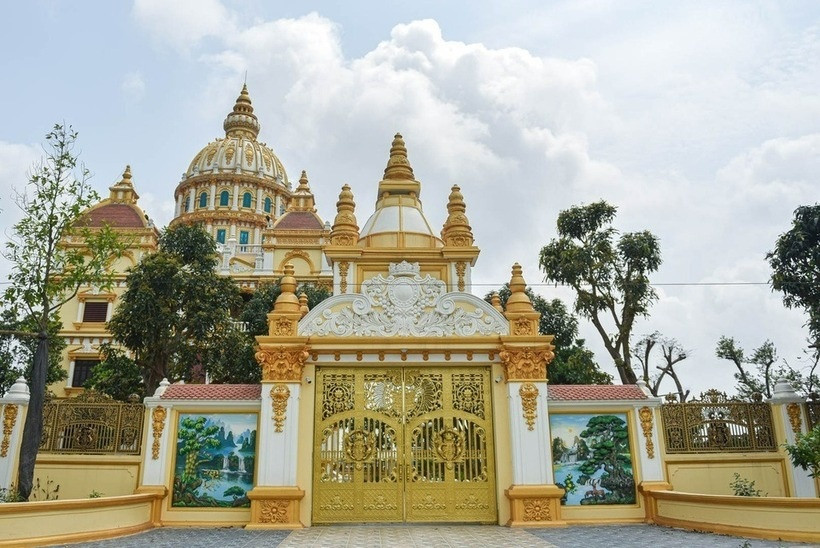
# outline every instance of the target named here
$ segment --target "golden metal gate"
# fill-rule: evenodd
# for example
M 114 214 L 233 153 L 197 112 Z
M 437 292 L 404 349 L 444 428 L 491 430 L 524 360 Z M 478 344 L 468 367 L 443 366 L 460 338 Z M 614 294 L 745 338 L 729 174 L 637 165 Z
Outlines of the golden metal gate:
M 316 423 L 314 445 L 313 521 L 317 523 L 346 522 L 443 522 L 496 522 L 495 477 L 489 368 L 439 368 L 422 370 L 409 368 L 369 368 L 317 368 Z

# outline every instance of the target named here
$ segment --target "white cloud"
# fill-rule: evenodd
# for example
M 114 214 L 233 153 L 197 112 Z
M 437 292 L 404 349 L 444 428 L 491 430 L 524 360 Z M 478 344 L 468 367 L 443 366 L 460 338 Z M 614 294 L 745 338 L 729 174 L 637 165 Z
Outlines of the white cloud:
M 554 236 L 558 210 L 604 198 L 619 206 L 617 226 L 624 230 L 650 229 L 661 238 L 664 262 L 656 282 L 764 281 L 769 277 L 764 255 L 787 225 L 796 205 L 816 201 L 820 132 L 820 100 L 816 94 L 820 49 L 815 26 L 789 40 L 776 6 L 753 7 L 740 3 L 648 8 L 627 2 L 566 2 L 539 9 L 496 35 L 531 47 L 497 47 L 449 39 L 434 19 L 397 24 L 383 41 L 358 58 L 344 55 L 341 26 L 315 13 L 295 18 L 243 22 L 239 14 L 212 0 L 178 33 L 174 26 L 182 10 L 139 1 L 134 14 L 154 37 L 195 59 L 206 84 L 194 101 L 197 111 L 214 119 L 213 135 L 202 135 L 202 144 L 218 135 L 220 118 L 229 110 L 245 72 L 263 134 L 293 175 L 306 167 L 322 215 L 330 220 L 341 183 L 352 184 L 360 226 L 370 213 L 392 134 L 401 130 L 407 141 L 411 163 L 423 185 L 424 208 L 434 228 L 442 225 L 450 184 L 461 184 L 481 255 L 474 278 L 479 295 L 508 280 L 510 264 L 519 261 L 530 284 L 540 284 L 537 251 Z M 650 318 L 637 327 L 636 334 L 659 329 L 693 351 L 686 365 L 697 391 L 714 382 L 731 386 L 731 371 L 713 355 L 720 334 L 735 335 L 749 348 L 771 337 L 785 356 L 796 355 L 802 345 L 801 314 L 786 310 L 766 286 L 664 286 Z M 584 334 L 603 364 L 609 361 L 592 329 L 584 321 Z M 567 290 L 539 286 L 540 293 L 572 300 Z M 565 53 L 556 55 L 538 39 Z
M 149 32 L 156 41 L 166 43 L 182 53 L 187 53 L 204 38 L 232 32 L 234 16 L 217 0 L 176 0 L 172 2 L 166 2 L 162 0 L 135 0 L 132 12 L 135 17 Z

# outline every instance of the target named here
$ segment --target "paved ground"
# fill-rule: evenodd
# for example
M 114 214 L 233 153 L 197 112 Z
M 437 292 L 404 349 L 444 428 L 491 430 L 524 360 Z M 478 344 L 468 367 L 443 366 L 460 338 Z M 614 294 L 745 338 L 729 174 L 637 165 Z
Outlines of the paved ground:
M 238 528 L 207 529 L 185 528 L 161 528 L 130 536 L 105 541 L 70 545 L 100 548 L 131 548 L 148 546 L 152 548 L 197 548 L 304 547 L 374 547 L 425 547 L 481 548 L 523 546 L 527 547 L 642 548 L 680 548 L 684 547 L 733 548 L 753 548 L 788 546 L 820 546 L 806 544 L 756 540 L 692 532 L 648 525 L 577 526 L 546 529 L 523 529 L 492 526 L 458 525 L 363 525 L 359 526 L 320 526 L 294 531 L 248 531 Z

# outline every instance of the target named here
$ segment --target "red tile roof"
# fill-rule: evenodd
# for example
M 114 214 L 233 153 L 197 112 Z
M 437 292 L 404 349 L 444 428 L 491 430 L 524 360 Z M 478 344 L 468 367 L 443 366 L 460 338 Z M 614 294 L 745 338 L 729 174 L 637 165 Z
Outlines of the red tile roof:
M 146 225 L 145 221 L 133 207 L 127 204 L 108 204 L 94 209 L 87 213 L 84 217 L 87 221 L 89 227 L 102 227 L 104 222 L 113 228 L 144 228 Z
M 288 230 L 301 229 L 307 229 L 322 230 L 324 227 L 317 217 L 313 213 L 305 211 L 292 211 L 287 213 L 278 220 L 274 226 L 274 229 L 284 229 Z
M 548 385 L 548 399 L 554 401 L 602 400 L 644 400 L 648 398 L 637 385 Z
M 261 399 L 261 385 L 255 384 L 193 384 L 187 385 L 175 384 L 168 387 L 160 398 L 165 399 L 198 400 L 257 400 Z

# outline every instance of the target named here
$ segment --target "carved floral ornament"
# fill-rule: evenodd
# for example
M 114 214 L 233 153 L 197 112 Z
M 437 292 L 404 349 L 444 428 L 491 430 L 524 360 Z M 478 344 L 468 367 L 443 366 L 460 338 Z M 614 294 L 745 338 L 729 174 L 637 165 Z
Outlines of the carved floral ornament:
M 802 415 L 800 405 L 796 403 L 791 403 L 786 406 L 787 414 L 794 434 L 797 435 L 801 434 L 802 430 Z
M 152 413 L 152 427 L 153 431 L 152 460 L 156 460 L 159 458 L 160 446 L 160 441 L 164 428 L 165 420 L 167 416 L 167 410 L 161 406 L 157 406 Z
M 547 365 L 551 362 L 554 357 L 551 345 L 538 348 L 528 347 L 506 347 L 498 354 L 504 366 L 506 381 L 529 380 L 546 380 Z
M 288 523 L 288 510 L 291 502 L 287 500 L 260 500 L 259 523 Z
M 544 498 L 523 499 L 523 507 L 524 511 L 523 516 L 523 521 L 551 521 L 551 514 L 550 510 L 549 499 Z
M 278 349 L 266 350 L 261 350 L 255 353 L 255 358 L 262 368 L 262 380 L 267 381 L 300 381 L 305 362 L 309 356 L 308 347 L 296 347 L 298 348 L 280 346 Z
M 283 429 L 286 417 L 286 412 L 288 400 L 290 396 L 290 391 L 286 384 L 277 384 L 271 389 L 270 394 L 272 399 L 273 417 L 275 428 L 275 432 L 283 432 Z
M 17 405 L 12 404 L 8 404 L 4 406 L 3 417 L 3 435 L 2 442 L 0 442 L 0 457 L 7 457 L 10 445 L 10 438 L 13 431 L 18 413 L 18 409 Z
M 644 437 L 645 437 L 645 444 L 648 457 L 650 459 L 654 459 L 654 444 L 652 440 L 653 418 L 653 412 L 647 405 L 639 409 L 638 413 Z
M 539 394 L 538 388 L 531 382 L 524 382 L 518 391 L 522 401 L 523 415 L 524 419 L 530 431 L 534 430 L 535 420 L 537 416 L 537 398 Z
M 421 276 L 419 264 L 404 262 L 396 264 L 390 263 L 388 277 L 378 275 L 362 283 L 361 293 L 347 296 L 343 306 L 331 308 L 317 307 L 300 322 L 299 331 L 302 336 L 400 336 L 425 337 L 507 335 L 509 330 L 509 324 L 496 310 L 479 298 L 459 292 L 448 293 L 444 282 L 429 275 Z

